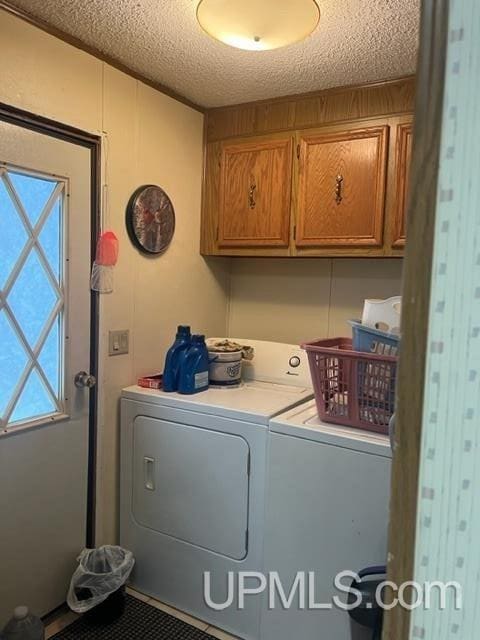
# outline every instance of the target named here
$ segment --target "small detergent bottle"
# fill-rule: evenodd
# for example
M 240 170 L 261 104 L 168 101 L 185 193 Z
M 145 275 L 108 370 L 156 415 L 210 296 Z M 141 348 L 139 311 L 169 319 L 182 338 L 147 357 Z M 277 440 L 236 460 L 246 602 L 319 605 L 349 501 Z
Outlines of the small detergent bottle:
M 163 390 L 167 392 L 173 392 L 178 390 L 180 365 L 184 354 L 191 344 L 191 332 L 189 326 L 178 326 L 175 341 L 168 351 L 166 357 L 163 378 Z
M 191 341 L 191 345 L 183 357 L 180 369 L 180 373 L 178 391 L 183 394 L 194 394 L 206 390 L 209 386 L 209 357 L 204 335 L 193 335 Z
M 13 616 L 4 629 L 1 638 L 4 640 L 44 640 L 45 634 L 44 626 L 41 620 L 30 612 L 26 606 L 19 606 L 14 609 Z

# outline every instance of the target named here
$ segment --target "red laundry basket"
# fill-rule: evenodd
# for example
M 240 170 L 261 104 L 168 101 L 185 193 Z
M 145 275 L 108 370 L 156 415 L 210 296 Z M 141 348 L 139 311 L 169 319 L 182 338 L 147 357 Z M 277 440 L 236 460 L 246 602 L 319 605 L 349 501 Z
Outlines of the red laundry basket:
M 397 356 L 352 351 L 352 340 L 348 338 L 333 338 L 304 343 L 300 346 L 307 352 L 319 417 L 323 421 L 386 434 L 388 430 L 388 423 L 394 411 L 395 387 L 398 358 Z

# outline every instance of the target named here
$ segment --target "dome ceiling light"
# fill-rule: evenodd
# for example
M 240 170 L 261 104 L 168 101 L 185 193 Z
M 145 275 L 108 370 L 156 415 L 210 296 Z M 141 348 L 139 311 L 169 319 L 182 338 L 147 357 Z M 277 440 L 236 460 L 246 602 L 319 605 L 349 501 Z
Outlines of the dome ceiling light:
M 280 48 L 303 40 L 313 32 L 319 23 L 320 13 L 317 3 L 313 0 L 200 0 L 197 10 L 197 19 L 203 30 L 212 37 L 230 46 L 246 50 L 259 51 Z

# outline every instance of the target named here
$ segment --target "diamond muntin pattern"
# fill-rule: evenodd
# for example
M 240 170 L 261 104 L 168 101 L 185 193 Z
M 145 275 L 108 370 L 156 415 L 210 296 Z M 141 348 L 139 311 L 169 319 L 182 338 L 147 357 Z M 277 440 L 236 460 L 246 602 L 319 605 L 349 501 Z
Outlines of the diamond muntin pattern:
M 8 175 L 22 206 L 32 225 L 36 224 L 49 199 L 52 195 L 57 184 L 55 180 L 46 180 L 37 176 L 32 176 L 10 171 Z
M 28 342 L 32 349 L 35 347 L 48 320 L 53 311 L 58 298 L 57 293 L 49 280 L 46 272 L 34 248 L 30 253 L 19 273 L 7 297 L 7 301 Z
M 0 427 L 4 432 L 11 425 L 24 424 L 43 416 L 64 412 L 64 401 L 59 395 L 63 386 L 60 381 L 63 374 L 63 313 L 65 304 L 63 274 L 63 225 L 65 185 L 63 181 L 22 171 L 16 168 L 11 171 L 3 164 L 0 168 L 0 287 L 0 342 L 2 346 L 0 357 Z
M 6 412 L 8 404 L 11 399 L 29 360 L 29 357 L 11 324 L 4 309 L 0 310 L 0 333 L 2 346 L 0 350 L 0 416 Z
M 26 243 L 28 236 L 21 219 L 11 198 L 4 181 L 0 179 L 0 237 L 2 238 L 1 245 L 0 274 L 0 289 L 4 286 L 14 267 Z

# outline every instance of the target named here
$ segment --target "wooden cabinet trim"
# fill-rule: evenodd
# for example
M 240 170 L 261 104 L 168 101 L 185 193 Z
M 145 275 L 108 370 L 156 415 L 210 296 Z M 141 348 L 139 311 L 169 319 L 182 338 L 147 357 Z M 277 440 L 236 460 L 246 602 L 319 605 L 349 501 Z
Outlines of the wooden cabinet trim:
M 259 139 L 252 138 L 246 139 L 225 141 L 221 143 L 222 153 L 227 149 L 231 153 L 241 153 L 249 149 L 256 151 L 259 150 L 281 148 L 293 142 L 293 135 L 287 136 L 285 134 L 281 137 L 272 138 L 265 140 L 263 136 Z
M 396 188 L 395 192 L 394 221 L 394 235 L 392 245 L 394 247 L 404 247 L 406 238 L 404 233 L 405 227 L 406 209 L 408 193 L 407 192 L 407 186 L 409 177 L 408 156 L 409 139 L 413 134 L 413 126 L 410 121 L 409 123 L 398 124 L 397 131 L 395 174 Z
M 356 247 L 375 248 L 381 247 L 383 239 L 387 162 L 388 157 L 389 127 L 388 123 L 376 126 L 357 128 L 351 127 L 336 131 L 316 130 L 306 134 L 302 132 L 297 134 L 297 141 L 300 145 L 300 155 L 298 167 L 296 227 L 296 235 L 295 244 L 299 249 L 308 248 Z M 304 217 L 300 214 L 305 205 L 306 185 L 304 185 L 306 166 L 306 158 L 308 146 L 313 144 L 365 139 L 367 138 L 377 138 L 379 142 L 377 150 L 376 166 L 378 167 L 376 179 L 375 209 L 373 217 L 373 231 L 372 235 L 349 238 L 334 236 L 324 236 L 316 238 L 305 238 Z
M 415 80 L 413 76 L 369 84 L 333 88 L 316 92 L 211 109 L 206 111 L 206 138 L 209 142 L 223 140 L 239 136 L 250 136 L 312 128 L 328 124 L 357 121 L 362 118 L 385 118 L 412 112 L 414 107 Z
M 330 127 L 318 128 L 314 130 L 310 129 L 305 131 L 297 132 L 297 136 L 300 142 L 312 143 L 323 142 L 330 142 L 341 141 L 347 139 L 362 139 L 366 137 L 380 136 L 389 128 L 388 124 L 383 124 L 383 120 L 381 124 L 373 124 L 370 126 L 355 126 L 355 123 L 350 123 L 349 127 L 347 126 L 340 129 L 333 129 Z

